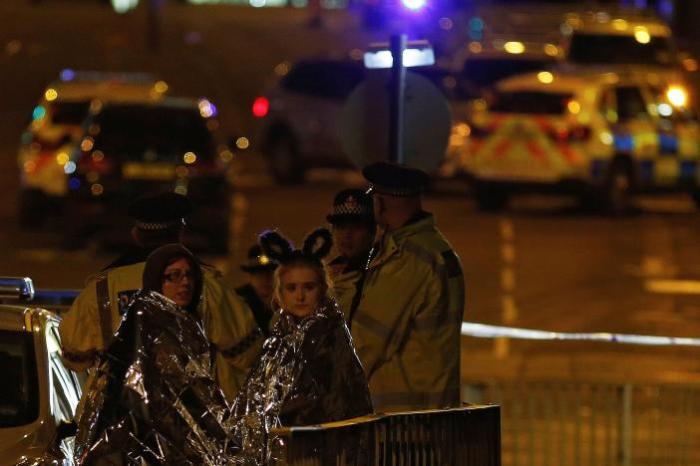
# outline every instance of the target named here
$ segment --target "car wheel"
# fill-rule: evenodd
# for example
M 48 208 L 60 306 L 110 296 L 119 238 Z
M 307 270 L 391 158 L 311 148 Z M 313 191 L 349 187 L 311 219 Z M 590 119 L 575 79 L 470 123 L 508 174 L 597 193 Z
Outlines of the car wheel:
M 50 204 L 46 196 L 40 191 L 32 189 L 21 191 L 18 204 L 18 220 L 21 227 L 26 228 L 40 228 L 44 223 L 44 221 L 50 212 Z
M 508 195 L 505 191 L 493 188 L 485 187 L 480 187 L 475 189 L 474 197 L 478 208 L 480 211 L 494 212 L 502 210 L 507 207 L 508 201 Z
M 304 173 L 299 160 L 299 154 L 296 145 L 292 139 L 287 137 L 274 140 L 268 148 L 267 153 L 272 173 L 275 179 L 279 184 L 286 185 L 296 184 L 302 182 Z
M 634 181 L 632 171 L 628 163 L 614 163 L 611 168 L 605 188 L 604 195 L 604 204 L 608 212 L 615 214 L 622 214 L 630 210 L 632 203 Z

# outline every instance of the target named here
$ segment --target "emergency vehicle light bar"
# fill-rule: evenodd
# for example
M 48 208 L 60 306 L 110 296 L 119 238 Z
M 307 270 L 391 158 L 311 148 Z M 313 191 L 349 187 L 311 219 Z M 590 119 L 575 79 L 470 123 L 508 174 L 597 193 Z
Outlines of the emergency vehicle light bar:
M 427 40 L 418 40 L 414 41 L 409 41 L 403 53 L 403 65 L 406 67 L 429 66 L 434 64 L 435 60 L 433 48 Z M 364 55 L 364 64 L 367 69 L 387 69 L 393 67 L 393 59 L 389 43 L 383 42 L 381 43 L 375 43 L 370 45 L 370 49 Z

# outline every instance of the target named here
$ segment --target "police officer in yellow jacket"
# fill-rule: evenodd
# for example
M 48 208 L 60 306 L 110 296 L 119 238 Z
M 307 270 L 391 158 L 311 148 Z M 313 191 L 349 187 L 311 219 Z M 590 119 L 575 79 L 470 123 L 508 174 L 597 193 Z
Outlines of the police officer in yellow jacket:
M 186 197 L 172 193 L 142 198 L 129 207 L 129 215 L 137 220 L 131 232 L 137 247 L 132 248 L 99 273 L 89 278 L 85 287 L 63 318 L 59 328 L 62 340 L 64 361 L 69 368 L 78 371 L 86 370 L 93 365 L 98 355 L 108 346 L 132 295 L 142 286 L 142 276 L 147 256 L 158 247 L 164 244 L 182 242 L 185 224 L 184 219 L 193 208 Z M 258 327 L 250 310 L 238 296 L 221 281 L 221 274 L 211 266 L 202 265 L 204 282 L 201 300 L 198 310 L 206 334 L 216 355 L 215 359 L 216 377 L 228 399 L 232 401 L 245 379 L 248 370 L 257 357 L 262 345 L 262 333 Z
M 360 189 L 344 189 L 336 194 L 331 211 L 326 218 L 331 225 L 334 245 L 338 255 L 329 262 L 328 267 L 333 283 L 333 290 L 334 296 L 347 321 L 352 322 L 352 315 L 356 309 L 361 293 L 365 270 L 376 232 L 376 224 L 374 220 L 372 198 Z
M 460 402 L 460 332 L 464 302 L 464 280 L 459 258 L 436 226 L 433 215 L 423 210 L 420 196 L 429 179 L 424 172 L 384 162 L 367 166 L 362 172 L 371 185 L 369 191 L 373 195 L 375 219 L 383 231 L 367 269 L 362 296 L 352 322 L 352 333 L 358 354 L 366 371 L 375 409 L 379 412 L 458 406 Z

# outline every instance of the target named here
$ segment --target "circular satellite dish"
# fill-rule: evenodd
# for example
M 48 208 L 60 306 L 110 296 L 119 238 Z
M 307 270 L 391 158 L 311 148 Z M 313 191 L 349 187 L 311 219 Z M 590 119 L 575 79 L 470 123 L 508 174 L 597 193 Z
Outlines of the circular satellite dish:
M 345 104 L 341 118 L 341 139 L 343 150 L 359 168 L 378 161 L 385 161 L 389 159 L 390 107 L 390 73 L 386 71 L 370 73 L 368 78 L 355 88 Z M 427 79 L 407 70 L 404 109 L 403 149 L 405 165 L 429 172 L 436 170 L 443 161 L 451 130 L 451 122 L 448 104 L 440 90 Z

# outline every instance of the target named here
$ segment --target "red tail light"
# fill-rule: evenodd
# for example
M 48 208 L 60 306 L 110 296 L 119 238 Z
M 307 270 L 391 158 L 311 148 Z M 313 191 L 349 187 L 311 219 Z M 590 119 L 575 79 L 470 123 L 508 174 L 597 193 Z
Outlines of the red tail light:
M 93 152 L 82 152 L 82 153 L 78 161 L 78 171 L 83 174 L 91 172 L 94 172 L 102 175 L 112 173 L 114 168 L 112 163 L 99 151 L 95 151 Z
M 571 128 L 555 130 L 553 129 L 549 131 L 550 138 L 556 141 L 561 142 L 569 142 L 584 141 L 590 138 L 591 132 L 591 128 L 584 126 L 576 126 Z
M 264 118 L 268 114 L 269 110 L 269 100 L 264 97 L 257 97 L 253 103 L 252 110 L 254 116 L 258 118 Z

